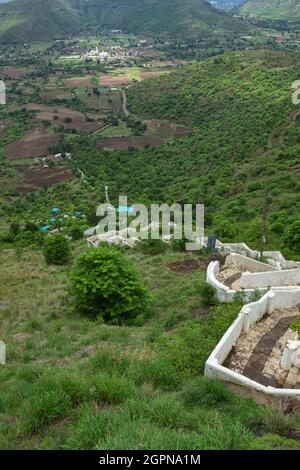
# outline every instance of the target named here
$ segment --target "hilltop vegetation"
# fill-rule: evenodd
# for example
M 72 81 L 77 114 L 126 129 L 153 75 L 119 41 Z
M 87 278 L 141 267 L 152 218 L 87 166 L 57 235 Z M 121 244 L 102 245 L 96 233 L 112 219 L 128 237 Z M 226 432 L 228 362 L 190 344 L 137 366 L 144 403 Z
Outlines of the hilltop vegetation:
M 79 30 L 80 26 L 79 19 L 66 2 L 59 0 L 14 0 L 0 6 L 0 42 L 7 43 L 18 43 L 59 38 L 66 36 Z
M 245 25 L 229 16 L 213 8 L 210 4 L 203 0 L 167 0 L 163 2 L 156 0 L 100 0 L 96 2 L 89 0 L 13 0 L 11 3 L 0 5 L 0 42 L 19 42 L 45 40 L 64 37 L 92 25 L 107 28 L 119 28 L 127 32 L 143 33 L 150 33 L 157 36 L 204 37 L 212 35 L 219 30 L 234 31 L 243 31 L 247 29 Z
M 300 20 L 300 4 L 299 0 L 247 0 L 240 8 L 241 12 L 246 14 L 269 18 L 275 20 L 279 19 L 284 20 L 289 20 L 293 21 Z

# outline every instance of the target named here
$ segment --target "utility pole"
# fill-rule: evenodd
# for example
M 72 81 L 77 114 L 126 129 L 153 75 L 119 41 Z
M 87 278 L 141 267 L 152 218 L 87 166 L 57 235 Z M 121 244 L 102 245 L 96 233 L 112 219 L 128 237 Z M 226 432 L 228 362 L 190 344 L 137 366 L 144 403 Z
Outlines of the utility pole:
M 261 244 L 260 259 L 261 261 L 263 257 L 264 247 L 267 242 L 267 219 L 269 208 L 268 193 L 268 189 L 266 186 L 265 193 L 264 204 L 263 208 L 262 217 L 262 231 Z

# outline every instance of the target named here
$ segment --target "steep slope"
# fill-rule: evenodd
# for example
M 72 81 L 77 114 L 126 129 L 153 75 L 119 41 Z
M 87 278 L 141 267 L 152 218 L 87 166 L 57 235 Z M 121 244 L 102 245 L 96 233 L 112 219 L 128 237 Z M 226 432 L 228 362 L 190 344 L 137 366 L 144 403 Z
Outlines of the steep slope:
M 233 19 L 229 16 L 216 10 L 205 0 L 164 0 L 163 2 L 160 0 L 101 0 L 97 2 L 86 0 L 73 0 L 73 6 L 92 22 L 96 22 L 111 27 L 118 27 L 128 31 L 139 32 L 146 32 L 160 34 L 184 34 L 190 36 L 197 34 L 209 34 L 216 28 L 231 30 L 238 30 L 243 29 L 243 25 Z
M 291 20 L 291 21 L 300 20 L 300 0 L 248 0 L 240 8 L 241 13 L 274 19 Z
M 295 112 L 300 110 L 291 103 L 291 83 L 298 78 L 299 58 L 295 55 L 261 51 L 229 54 L 177 70 L 170 75 L 136 85 L 128 90 L 128 104 L 132 113 L 150 119 L 155 117 L 186 124 L 196 130 L 191 137 L 171 142 L 157 149 L 143 149 L 132 152 L 129 157 L 127 152 L 97 152 L 87 143 L 81 148 L 81 141 L 70 150 L 77 156 L 80 168 L 95 179 L 100 188 L 106 184 L 113 188 L 112 199 L 119 194 L 127 194 L 132 201 L 146 201 L 204 203 L 207 210 L 207 224 L 222 238 L 245 240 L 254 247 L 259 247 L 261 232 L 261 216 L 265 198 L 265 190 L 268 186 L 270 201 L 269 205 L 270 243 L 279 248 L 284 229 L 298 217 L 300 208 L 299 163 L 300 146 L 299 141 L 300 121 Z
M 245 30 L 245 25 L 228 15 L 215 9 L 205 0 L 166 0 L 162 2 L 158 0 L 53 0 L 13 0 L 13 2 L 0 6 L 0 41 L 5 42 L 13 41 L 17 42 L 35 40 L 59 38 L 76 31 L 87 24 L 113 28 L 120 28 L 127 32 L 144 33 L 150 33 L 161 36 L 178 36 L 182 37 L 209 36 L 218 30 L 235 31 L 241 31 Z
M 13 0 L 12 2 L 4 4 L 0 6 L 0 41 L 4 43 L 8 42 L 17 43 L 29 41 L 48 40 L 48 39 L 59 38 L 76 31 L 80 29 L 80 21 L 77 14 L 73 12 L 68 2 L 61 0 Z

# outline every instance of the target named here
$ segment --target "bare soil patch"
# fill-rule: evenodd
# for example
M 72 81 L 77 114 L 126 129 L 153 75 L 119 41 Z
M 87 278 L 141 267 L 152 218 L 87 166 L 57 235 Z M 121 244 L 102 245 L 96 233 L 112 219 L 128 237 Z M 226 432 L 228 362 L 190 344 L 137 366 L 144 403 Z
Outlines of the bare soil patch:
M 205 265 L 198 260 L 194 260 L 193 259 L 189 260 L 184 260 L 172 262 L 167 264 L 167 266 L 171 271 L 183 273 L 188 273 L 193 272 L 199 269 L 200 269 L 200 267 L 205 269 Z
M 70 170 L 63 168 L 46 168 L 42 167 L 36 168 L 30 168 L 18 167 L 18 170 L 22 172 L 22 179 L 17 187 L 17 191 L 22 194 L 23 194 L 35 191 L 38 187 L 43 187 L 45 188 L 54 185 L 72 178 L 72 173 Z
M 48 153 L 48 147 L 52 145 L 56 145 L 59 141 L 59 135 L 55 134 L 50 134 L 46 129 L 40 128 L 35 128 L 30 131 L 24 136 L 20 139 L 8 145 L 5 149 L 5 153 L 6 157 L 10 160 L 26 159 L 26 158 L 43 156 Z
M 105 76 L 100 79 L 100 84 L 103 86 L 114 86 L 126 84 L 131 84 L 132 82 L 132 80 L 125 76 Z
M 154 136 L 138 136 L 136 137 L 117 137 L 105 138 L 97 140 L 97 144 L 100 148 L 107 149 L 121 149 L 126 150 L 130 148 L 130 147 L 135 148 L 140 148 L 146 146 L 157 147 L 165 143 L 161 138 Z
M 73 97 L 73 95 L 71 91 L 70 92 L 62 90 L 46 90 L 40 95 L 41 97 L 41 99 L 46 101 L 51 100 L 57 99 L 61 100 L 65 99 L 66 100 L 71 100 Z
M 8 67 L 4 67 L 3 70 L 4 75 L 12 79 L 17 79 L 25 75 L 26 75 L 26 68 L 19 68 L 7 66 Z
M 64 84 L 65 84 L 66 87 L 73 88 L 92 88 L 96 85 L 93 85 L 91 79 L 93 78 L 91 77 L 87 77 L 85 78 L 73 78 L 65 80 Z
M 191 135 L 193 133 L 193 129 L 182 126 L 176 126 L 176 127 L 174 131 L 174 138 L 180 138 Z
M 63 106 L 49 106 L 41 104 L 30 103 L 30 104 L 25 105 L 25 108 L 29 110 L 34 110 L 39 111 L 35 119 L 42 121 L 49 121 L 56 127 L 62 126 L 68 129 L 75 129 L 79 131 L 88 132 L 86 133 L 92 132 L 103 126 L 103 122 L 98 120 L 89 121 L 83 113 L 67 108 Z

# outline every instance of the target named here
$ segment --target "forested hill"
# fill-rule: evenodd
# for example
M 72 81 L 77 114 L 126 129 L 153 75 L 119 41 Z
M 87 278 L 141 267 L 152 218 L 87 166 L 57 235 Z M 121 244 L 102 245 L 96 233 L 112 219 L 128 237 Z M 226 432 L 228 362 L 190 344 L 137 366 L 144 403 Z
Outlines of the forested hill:
M 96 25 L 102 27 L 122 29 L 126 32 L 141 33 L 150 33 L 158 36 L 187 37 L 201 36 L 206 37 L 219 30 L 232 31 L 243 31 L 247 28 L 243 23 L 226 14 L 215 9 L 205 0 L 87 0 L 14 0 L 9 3 L 0 5 L 0 42 L 20 42 L 60 38 L 77 31 L 89 25 Z
M 300 0 L 248 0 L 240 8 L 241 13 L 274 19 L 291 20 L 291 21 L 300 20 Z
M 164 148 L 135 155 L 134 159 L 126 160 L 126 170 L 123 165 L 119 181 L 124 181 L 128 170 L 128 181 L 125 186 L 128 193 L 133 192 L 136 198 L 140 193 L 149 198 L 171 201 L 192 202 L 199 201 L 204 202 L 207 208 L 207 222 L 219 230 L 218 236 L 242 238 L 255 245 L 260 236 L 261 213 L 265 198 L 265 188 L 269 189 L 270 233 L 278 248 L 284 228 L 298 217 L 300 206 L 299 192 L 300 110 L 291 103 L 291 83 L 298 78 L 300 60 L 296 55 L 262 52 L 230 54 L 180 69 L 167 76 L 139 84 L 129 90 L 128 97 L 131 112 L 148 117 L 166 118 L 174 121 L 183 122 L 195 128 L 195 134 L 181 143 L 175 142 Z M 110 168 L 118 185 L 118 166 L 110 159 Z M 143 168 L 143 182 L 139 182 L 140 168 Z M 222 224 L 227 228 L 220 231 Z
M 81 22 L 76 12 L 73 11 L 67 1 L 57 0 L 14 0 L 10 2 L 0 5 L 0 43 L 17 43 L 46 40 L 56 38 L 61 38 L 74 32 L 79 31 Z

